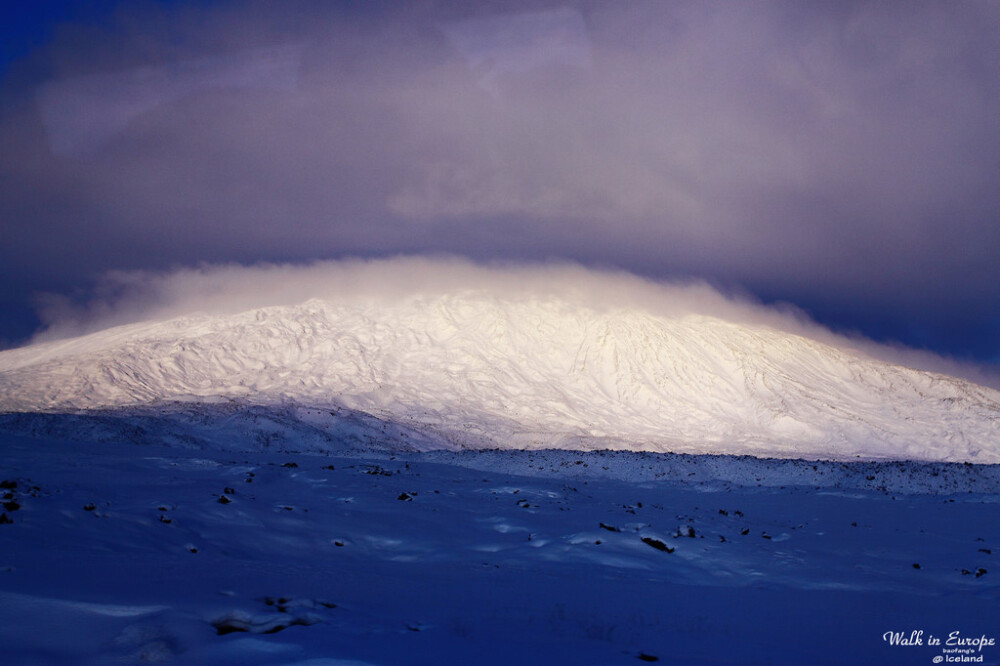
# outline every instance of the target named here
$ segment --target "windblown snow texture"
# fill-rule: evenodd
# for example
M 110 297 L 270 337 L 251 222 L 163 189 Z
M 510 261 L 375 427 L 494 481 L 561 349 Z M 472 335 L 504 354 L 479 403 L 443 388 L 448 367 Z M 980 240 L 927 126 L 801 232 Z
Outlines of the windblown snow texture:
M 601 308 L 563 297 L 506 296 L 484 290 L 455 290 L 389 299 L 363 298 L 313 299 L 299 305 L 261 308 L 233 315 L 199 315 L 121 326 L 77 338 L 0 352 L 0 410 L 7 412 L 59 412 L 157 405 L 177 401 L 227 401 L 292 410 L 310 428 L 335 434 L 347 415 L 393 426 L 384 437 L 401 440 L 404 431 L 410 448 L 622 449 L 832 459 L 854 458 L 1000 462 L 1000 392 L 959 379 L 874 360 L 861 353 L 759 325 L 749 325 L 700 314 L 665 315 L 635 307 Z

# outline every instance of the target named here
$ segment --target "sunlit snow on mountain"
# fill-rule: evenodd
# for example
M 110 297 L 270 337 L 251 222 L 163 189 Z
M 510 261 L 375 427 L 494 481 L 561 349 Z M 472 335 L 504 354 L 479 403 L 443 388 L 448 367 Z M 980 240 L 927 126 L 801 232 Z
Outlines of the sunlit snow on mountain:
M 214 268 L 156 276 L 118 277 L 126 287 L 115 303 L 91 306 L 104 322 L 133 322 L 0 353 L 0 409 L 7 412 L 57 412 L 160 405 L 177 401 L 234 401 L 240 404 L 290 407 L 311 427 L 336 433 L 345 414 L 367 415 L 420 434 L 418 448 L 623 449 L 830 459 L 857 458 L 1000 462 L 995 434 L 1000 415 L 1000 392 L 963 380 L 877 359 L 858 345 L 785 314 L 725 298 L 704 286 L 663 286 L 625 275 L 597 273 L 577 267 L 483 268 L 458 261 L 405 260 L 331 263 L 312 267 Z

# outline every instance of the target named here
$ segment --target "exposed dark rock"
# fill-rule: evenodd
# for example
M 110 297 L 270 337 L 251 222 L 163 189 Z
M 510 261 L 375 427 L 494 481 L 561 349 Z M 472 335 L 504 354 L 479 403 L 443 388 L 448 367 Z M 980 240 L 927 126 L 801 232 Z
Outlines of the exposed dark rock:
M 657 539 L 650 537 L 642 537 L 641 539 L 643 543 L 645 543 L 658 550 L 668 553 L 673 553 L 676 549 L 668 547 L 664 542 Z

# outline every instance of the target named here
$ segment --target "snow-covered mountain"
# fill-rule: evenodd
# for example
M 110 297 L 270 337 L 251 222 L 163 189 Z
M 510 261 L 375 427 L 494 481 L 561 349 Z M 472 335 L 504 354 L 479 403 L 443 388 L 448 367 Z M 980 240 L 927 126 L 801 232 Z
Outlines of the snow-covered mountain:
M 827 458 L 874 457 L 1000 462 L 1000 392 L 951 377 L 902 367 L 769 327 L 740 324 L 701 314 L 661 315 L 636 307 L 598 308 L 563 297 L 504 296 L 484 290 L 457 290 L 395 298 L 311 300 L 299 305 L 261 308 L 234 315 L 192 316 L 121 326 L 80 337 L 0 352 L 0 411 L 13 412 L 88 410 L 179 401 L 234 400 L 257 405 L 293 405 L 314 422 L 343 410 L 365 413 L 421 432 L 445 446 L 520 448 L 609 448 Z
M 293 407 L 316 427 L 330 427 L 340 411 L 365 414 L 417 431 L 443 446 L 519 448 L 622 448 L 838 459 L 860 457 L 1000 462 L 1000 393 L 957 378 L 905 368 L 763 325 L 747 325 L 699 314 L 662 315 L 639 307 L 596 307 L 561 296 L 502 295 L 482 289 L 459 289 L 394 298 L 313 299 L 299 305 L 258 308 L 237 314 L 189 316 L 116 327 L 80 337 L 0 352 L 0 412 L 59 412 L 192 401 L 232 400 L 247 404 Z

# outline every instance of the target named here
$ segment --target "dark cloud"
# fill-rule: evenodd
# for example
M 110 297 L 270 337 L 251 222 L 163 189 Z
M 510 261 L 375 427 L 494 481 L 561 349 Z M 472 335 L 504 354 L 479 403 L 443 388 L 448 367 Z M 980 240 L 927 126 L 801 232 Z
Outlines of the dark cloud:
M 996 358 L 1000 307 L 1000 80 L 999 6 L 994 2 L 912 3 L 491 2 L 323 3 L 200 5 L 181 3 L 122 10 L 102 26 L 66 29 L 8 74 L 0 123 L 0 218 L 5 219 L 2 279 L 42 290 L 88 280 L 105 271 L 215 262 L 302 261 L 348 255 L 376 256 L 404 252 L 449 252 L 477 258 L 570 259 L 658 276 L 691 275 L 801 304 L 828 323 L 984 359 Z

